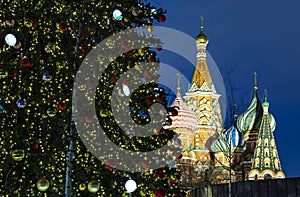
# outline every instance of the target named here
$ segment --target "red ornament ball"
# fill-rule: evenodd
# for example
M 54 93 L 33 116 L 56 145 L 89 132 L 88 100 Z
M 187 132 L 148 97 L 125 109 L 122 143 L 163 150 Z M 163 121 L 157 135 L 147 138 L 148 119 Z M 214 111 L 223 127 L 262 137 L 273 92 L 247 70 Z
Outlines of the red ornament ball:
M 144 162 L 141 162 L 142 167 L 147 168 L 148 167 L 148 163 L 146 161 L 142 161 Z
M 125 78 L 123 82 L 123 84 L 128 86 L 129 84 L 130 86 L 130 82 L 129 78 Z
M 149 60 L 151 63 L 156 61 L 156 57 L 155 56 L 151 56 Z
M 106 164 L 107 168 L 112 169 L 116 168 L 117 164 L 116 161 L 115 161 L 112 159 L 108 159 L 106 162 Z
M 116 77 L 112 76 L 114 77 L 111 77 L 111 80 L 113 83 L 117 81 Z
M 57 108 L 60 110 L 65 110 L 66 108 L 66 103 L 62 102 L 58 102 L 57 104 Z
M 151 104 L 153 101 L 152 97 L 151 96 L 147 96 L 146 98 L 146 102 L 147 104 Z
M 38 144 L 34 144 L 33 147 L 34 150 L 36 150 L 40 147 L 39 146 Z
M 183 197 L 183 195 L 179 194 L 174 194 L 173 197 Z
M 162 97 L 158 97 L 156 98 L 157 102 L 162 102 Z
M 95 84 L 90 81 L 89 80 L 86 84 L 87 87 L 91 89 L 95 87 Z
M 177 180 L 171 180 L 170 183 L 171 186 L 178 186 L 179 185 L 179 181 Z
M 88 46 L 86 45 L 81 45 L 80 48 L 81 52 L 84 53 L 88 50 Z
M 166 20 L 166 16 L 165 15 L 161 15 L 158 17 L 158 21 L 161 22 L 165 22 Z
M 157 189 L 155 192 L 156 197 L 165 197 L 165 191 L 162 189 Z
M 91 115 L 86 115 L 84 118 L 87 123 L 92 123 L 94 119 L 95 118 Z
M 153 72 L 147 71 L 145 75 L 146 79 L 150 79 L 148 78 L 152 77 L 153 74 L 151 73 Z
M 37 27 L 37 23 L 33 22 L 31 26 L 31 29 L 35 29 Z
M 164 178 L 164 174 L 163 170 L 159 169 L 155 172 L 155 178 Z
M 157 51 L 161 51 L 162 50 L 162 46 L 161 45 L 157 45 L 156 48 Z
M 127 41 L 123 40 L 121 42 L 121 47 L 126 48 L 128 47 L 128 45 Z
M 32 67 L 33 65 L 28 58 L 22 58 L 20 62 L 21 66 L 26 67 Z
M 60 24 L 59 24 L 58 28 L 62 31 L 64 32 L 68 30 L 68 28 L 66 24 L 62 23 Z
M 125 21 L 123 20 L 121 20 L 120 23 L 123 27 L 125 25 Z
M 129 49 L 126 49 L 125 53 L 129 56 L 131 56 L 133 52 L 132 51 L 132 50 L 128 48 Z

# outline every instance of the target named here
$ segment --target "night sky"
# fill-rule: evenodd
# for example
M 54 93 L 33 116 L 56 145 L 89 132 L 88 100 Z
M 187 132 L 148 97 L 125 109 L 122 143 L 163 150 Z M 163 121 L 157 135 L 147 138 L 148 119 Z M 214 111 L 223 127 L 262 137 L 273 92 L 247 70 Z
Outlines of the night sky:
M 167 21 L 161 25 L 179 30 L 193 37 L 197 36 L 199 32 L 200 20 L 200 16 L 204 15 L 204 32 L 208 36 L 210 41 L 206 49 L 211 55 L 218 66 L 224 78 L 229 72 L 234 90 L 235 100 L 239 106 L 239 113 L 245 108 L 253 96 L 253 72 L 257 72 L 258 78 L 259 95 L 261 100 L 263 99 L 264 89 L 268 89 L 268 100 L 270 103 L 270 112 L 275 116 L 277 123 L 277 127 L 274 133 L 279 154 L 283 170 L 288 178 L 295 177 L 300 177 L 300 131 L 299 127 L 300 117 L 299 113 L 300 111 L 300 81 L 299 77 L 300 65 L 300 56 L 299 52 L 300 36 L 300 1 L 292 0 L 287 2 L 276 0 L 254 0 L 250 1 L 230 0 L 216 0 L 212 1 L 194 0 L 182 1 L 176 0 L 152 1 L 153 5 L 167 9 Z M 184 67 L 184 61 L 180 62 L 176 61 L 168 60 L 167 55 L 162 55 L 161 62 L 168 61 L 168 64 L 173 64 L 180 67 Z M 192 76 L 193 70 L 186 70 L 188 78 Z

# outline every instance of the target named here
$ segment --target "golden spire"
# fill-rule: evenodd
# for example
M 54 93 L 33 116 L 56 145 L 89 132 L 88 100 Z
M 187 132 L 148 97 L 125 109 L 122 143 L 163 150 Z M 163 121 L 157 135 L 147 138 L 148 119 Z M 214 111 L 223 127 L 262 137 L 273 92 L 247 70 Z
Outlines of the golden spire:
M 257 84 L 257 74 L 258 73 L 254 72 L 254 89 L 257 90 L 258 89 Z
M 204 17 L 202 16 L 200 16 L 201 21 L 200 28 L 200 33 L 197 37 L 196 39 L 196 43 L 203 43 L 207 44 L 208 43 L 208 39 L 206 35 L 205 35 L 203 31 L 204 27 Z
M 180 93 L 180 78 L 181 76 L 179 72 L 175 75 L 177 75 L 178 81 L 177 92 Z
M 201 21 L 200 30 L 203 31 L 204 27 L 204 17 L 202 16 L 200 16 Z

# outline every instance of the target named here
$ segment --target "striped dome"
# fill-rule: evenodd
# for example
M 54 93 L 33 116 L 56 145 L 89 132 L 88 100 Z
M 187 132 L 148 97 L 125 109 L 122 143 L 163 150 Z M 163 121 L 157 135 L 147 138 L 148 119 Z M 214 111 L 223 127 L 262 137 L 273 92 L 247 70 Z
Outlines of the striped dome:
M 197 119 L 193 111 L 184 103 L 180 93 L 177 93 L 175 100 L 172 104 L 171 107 L 179 107 L 178 114 L 177 116 L 173 116 L 171 117 L 172 121 L 172 125 L 164 128 L 170 129 L 175 128 L 187 128 L 192 130 L 196 130 L 197 120 Z
M 227 130 L 222 133 L 219 137 L 219 138 L 215 140 L 211 147 L 211 150 L 214 152 L 227 152 L 232 151 L 237 147 L 243 147 L 245 146 L 245 142 L 243 136 L 244 135 L 240 132 L 238 130 L 234 125 Z M 231 150 L 230 148 L 231 146 Z
M 276 123 L 275 119 L 273 115 L 269 113 L 269 119 L 270 123 L 271 131 L 274 132 L 276 128 Z
M 226 137 L 227 142 L 230 143 L 232 148 L 237 147 L 243 147 L 245 144 L 244 137 L 243 139 L 243 134 L 239 131 L 238 130 L 235 126 L 232 126 L 232 127 L 225 131 L 224 133 Z
M 262 117 L 263 113 L 262 106 L 258 98 L 256 90 L 255 91 L 254 97 L 252 100 L 250 105 L 245 112 L 242 113 L 239 117 L 237 121 L 237 126 L 238 130 L 244 133 L 244 132 L 258 129 L 261 122 Z

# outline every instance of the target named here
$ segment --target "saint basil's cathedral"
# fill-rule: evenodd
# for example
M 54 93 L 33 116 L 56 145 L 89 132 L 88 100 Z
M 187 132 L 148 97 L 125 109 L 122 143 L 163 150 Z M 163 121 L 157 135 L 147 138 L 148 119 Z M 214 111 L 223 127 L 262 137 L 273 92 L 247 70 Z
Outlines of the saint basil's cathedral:
M 172 117 L 172 125 L 167 127 L 173 130 L 180 135 L 182 151 L 182 156 L 176 162 L 176 166 L 181 172 L 181 185 L 185 187 L 190 187 L 208 184 L 219 184 L 233 182 L 252 180 L 279 179 L 285 177 L 280 162 L 273 133 L 276 127 L 276 123 L 274 117 L 269 111 L 269 103 L 266 96 L 261 102 L 258 95 L 258 88 L 255 75 L 254 92 L 252 100 L 246 110 L 240 115 L 234 114 L 234 123 L 227 131 L 223 127 L 223 121 L 219 101 L 220 95 L 216 90 L 206 60 L 206 48 L 209 41 L 203 30 L 203 23 L 200 32 L 196 39 L 197 53 L 197 63 L 192 80 L 183 98 L 180 93 L 180 82 L 178 82 L 177 94 L 175 99 L 171 106 L 178 107 L 178 116 Z

